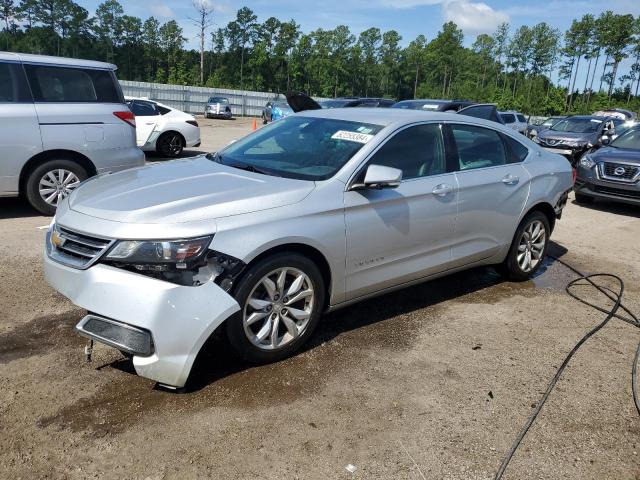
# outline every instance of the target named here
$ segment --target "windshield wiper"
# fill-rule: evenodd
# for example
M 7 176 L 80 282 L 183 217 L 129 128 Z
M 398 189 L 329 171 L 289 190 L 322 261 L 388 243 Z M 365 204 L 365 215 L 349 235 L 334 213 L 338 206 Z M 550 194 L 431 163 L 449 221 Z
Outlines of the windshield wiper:
M 254 173 L 265 174 L 263 175 L 279 176 L 272 173 L 262 169 L 250 164 L 240 163 L 235 163 L 231 164 L 224 164 L 230 167 L 235 168 L 242 170 L 247 171 Z

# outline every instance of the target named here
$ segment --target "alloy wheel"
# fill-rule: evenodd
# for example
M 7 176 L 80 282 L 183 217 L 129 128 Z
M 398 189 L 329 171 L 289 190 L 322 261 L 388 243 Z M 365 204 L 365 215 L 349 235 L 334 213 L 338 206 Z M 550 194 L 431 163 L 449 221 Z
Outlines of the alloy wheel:
M 264 276 L 254 287 L 248 297 L 244 307 L 243 318 L 243 325 L 245 333 L 252 344 L 261 350 L 276 350 L 284 347 L 304 333 L 308 325 L 313 312 L 314 298 L 314 287 L 309 277 L 301 270 L 291 267 L 284 267 L 273 271 Z
M 546 230 L 544 224 L 539 220 L 534 220 L 525 227 L 519 241 L 517 253 L 517 260 L 519 268 L 526 273 L 532 271 L 541 262 L 546 243 Z
M 178 134 L 172 134 L 165 137 L 162 142 L 161 149 L 165 155 L 173 157 L 177 156 L 181 153 L 183 148 L 182 140 Z
M 38 185 L 39 193 L 43 200 L 48 204 L 56 207 L 60 201 L 74 190 L 81 182 L 78 176 L 70 170 L 62 169 L 56 169 L 45 173 L 40 180 Z

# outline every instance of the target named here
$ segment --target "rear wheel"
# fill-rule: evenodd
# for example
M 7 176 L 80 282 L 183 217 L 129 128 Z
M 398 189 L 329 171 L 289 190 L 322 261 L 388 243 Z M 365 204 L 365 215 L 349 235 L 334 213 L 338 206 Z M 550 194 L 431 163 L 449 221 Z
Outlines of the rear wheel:
M 227 334 L 230 342 L 239 355 L 249 361 L 256 363 L 266 363 L 282 359 L 297 351 L 310 337 L 320 318 L 324 302 L 325 288 L 321 273 L 316 265 L 306 257 L 293 253 L 282 253 L 266 258 L 250 268 L 242 278 L 236 290 L 235 297 L 241 307 L 241 311 L 227 322 Z
M 74 161 L 63 159 L 51 160 L 35 168 L 29 175 L 26 182 L 25 188 L 27 199 L 34 208 L 44 215 L 54 215 L 58 204 L 62 199 L 68 195 L 83 181 L 88 177 L 87 171 L 80 165 Z
M 171 158 L 178 157 L 182 153 L 184 146 L 184 141 L 181 135 L 176 132 L 168 132 L 161 135 L 158 139 L 156 145 L 156 150 L 160 155 Z
M 265 114 L 263 112 L 262 117 L 262 121 L 263 125 L 266 125 L 267 123 L 267 119 Z
M 545 257 L 547 252 L 550 233 L 550 227 L 548 219 L 541 211 L 535 211 L 528 214 L 518 227 L 507 257 L 499 269 L 503 273 L 510 279 L 516 281 L 523 281 L 529 279 L 541 266 Z
M 583 204 L 589 204 L 594 202 L 594 198 L 590 196 L 582 194 L 575 192 L 575 197 L 576 203 Z

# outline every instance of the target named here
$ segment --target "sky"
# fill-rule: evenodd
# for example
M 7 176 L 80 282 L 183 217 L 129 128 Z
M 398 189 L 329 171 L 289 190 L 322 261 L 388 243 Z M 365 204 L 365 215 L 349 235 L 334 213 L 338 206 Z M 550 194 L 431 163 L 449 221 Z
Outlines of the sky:
M 251 0 L 244 1 L 223 0 L 208 0 L 214 5 L 214 27 L 223 27 L 235 17 L 235 12 L 244 5 L 251 8 L 262 22 L 272 15 L 281 20 L 295 19 L 305 33 L 319 28 L 330 29 L 342 24 L 347 25 L 355 35 L 369 27 L 377 27 L 384 31 L 393 29 L 402 34 L 404 46 L 422 33 L 429 40 L 433 39 L 444 22 L 453 20 L 465 33 L 465 44 L 470 45 L 479 33 L 493 33 L 500 22 L 509 22 L 513 30 L 522 25 L 531 25 L 544 21 L 563 32 L 568 29 L 573 19 L 578 19 L 585 13 L 598 15 L 607 8 L 619 14 L 631 13 L 635 16 L 640 15 L 640 0 L 609 0 L 605 1 L 587 0 L 360 0 Z M 179 22 L 185 33 L 190 47 L 197 48 L 196 29 L 188 20 L 195 15 L 191 0 L 154 0 L 150 2 L 143 0 L 120 0 L 127 14 L 145 18 L 152 15 L 162 21 L 173 19 Z M 75 0 L 92 12 L 101 0 Z M 631 63 L 628 59 L 620 67 L 623 72 L 627 72 Z M 585 82 L 579 76 L 577 80 L 578 85 Z

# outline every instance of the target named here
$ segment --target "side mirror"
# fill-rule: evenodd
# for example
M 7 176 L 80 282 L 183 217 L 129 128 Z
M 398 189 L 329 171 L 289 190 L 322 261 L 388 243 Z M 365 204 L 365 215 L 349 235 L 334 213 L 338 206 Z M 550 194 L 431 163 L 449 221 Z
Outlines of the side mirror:
M 361 189 L 372 188 L 376 189 L 391 188 L 395 188 L 400 185 L 402 178 L 402 170 L 385 166 L 372 164 L 368 166 L 365 176 L 364 183 L 355 185 L 352 187 L 355 189 Z
M 611 137 L 607 135 L 605 135 L 600 138 L 600 145 L 605 146 L 610 144 L 611 142 Z

